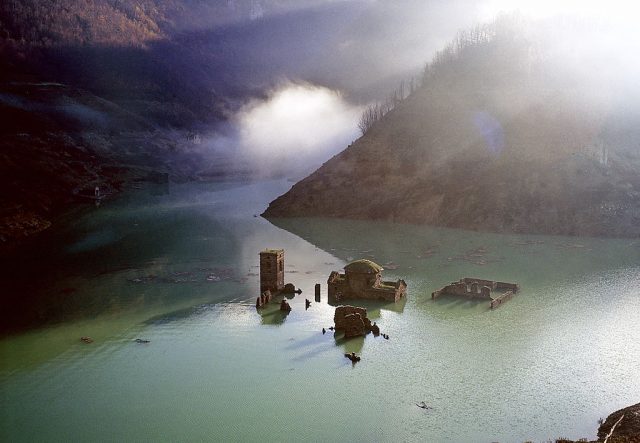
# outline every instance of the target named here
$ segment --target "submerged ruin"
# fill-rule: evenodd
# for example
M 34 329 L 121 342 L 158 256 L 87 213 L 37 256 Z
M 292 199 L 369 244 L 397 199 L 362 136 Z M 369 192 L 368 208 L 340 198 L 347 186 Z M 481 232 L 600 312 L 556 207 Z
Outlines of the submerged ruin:
M 344 332 L 344 337 L 347 338 L 363 336 L 372 331 L 372 326 L 371 322 L 368 318 L 366 309 L 361 307 L 350 306 L 340 306 L 336 308 L 334 316 L 335 330 Z
M 432 293 L 432 299 L 435 299 L 442 295 L 464 296 L 470 298 L 490 301 L 490 310 L 509 300 L 520 290 L 519 284 L 472 278 L 462 278 L 457 282 L 453 282 Z
M 380 300 L 398 302 L 406 293 L 406 285 L 405 281 L 400 279 L 395 282 L 389 281 L 382 281 L 381 274 L 383 268 L 379 265 L 369 260 L 363 259 L 359 259 L 347 264 L 344 268 L 345 272 L 343 275 L 333 270 L 328 279 L 328 294 L 329 298 L 338 301 L 345 299 L 361 299 Z

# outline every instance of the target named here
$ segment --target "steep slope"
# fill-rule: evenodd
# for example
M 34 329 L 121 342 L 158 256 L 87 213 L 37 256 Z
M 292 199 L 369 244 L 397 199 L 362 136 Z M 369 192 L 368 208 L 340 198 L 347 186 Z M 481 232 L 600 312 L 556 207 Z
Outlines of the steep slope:
M 103 192 L 115 193 L 132 181 L 169 173 L 172 180 L 212 178 L 231 173 L 224 159 L 202 161 L 204 149 L 198 147 L 199 133 L 215 130 L 247 99 L 261 93 L 268 85 L 263 77 L 243 91 L 238 87 L 234 70 L 253 72 L 250 65 L 231 66 L 237 49 L 250 48 L 251 35 L 229 50 L 229 41 L 258 26 L 262 26 L 264 34 L 278 25 L 278 14 L 297 10 L 316 1 L 262 0 L 251 2 L 219 0 L 8 0 L 0 3 L 0 188 L 0 250 L 49 227 L 57 215 L 79 201 L 90 202 L 79 197 L 99 186 Z M 322 12 L 319 26 L 329 22 L 329 12 Z M 300 19 L 312 20 L 315 14 L 311 11 Z M 308 35 L 313 32 L 301 27 L 298 33 Z
M 583 40 L 579 46 L 566 44 L 584 29 L 582 24 L 560 27 L 559 31 L 511 18 L 504 18 L 491 25 L 463 33 L 426 68 L 423 85 L 372 126 L 361 138 L 269 205 L 264 217 L 321 216 L 387 220 L 492 231 L 581 235 L 640 236 L 640 93 L 631 86 L 634 73 L 607 55 L 607 49 L 576 50 L 589 45 Z
M 158 173 L 170 173 L 174 180 L 186 179 L 201 159 L 188 149 L 194 145 L 184 135 L 157 130 L 151 121 L 123 109 L 113 103 L 82 90 L 55 83 L 13 83 L 0 90 L 0 187 L 0 251 L 14 241 L 46 229 L 59 212 L 78 202 L 91 203 L 85 196 L 93 194 L 95 186 L 99 186 L 104 194 L 113 194 L 133 181 L 159 178 Z

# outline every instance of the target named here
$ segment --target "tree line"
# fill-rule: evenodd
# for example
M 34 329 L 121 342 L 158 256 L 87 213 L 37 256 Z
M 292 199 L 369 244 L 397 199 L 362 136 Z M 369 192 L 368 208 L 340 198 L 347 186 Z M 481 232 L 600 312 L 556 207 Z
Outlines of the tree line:
M 490 23 L 476 25 L 469 29 L 459 31 L 453 40 L 442 49 L 436 52 L 431 61 L 426 63 L 420 79 L 413 77 L 408 81 L 403 80 L 385 100 L 371 104 L 365 108 L 358 123 L 358 127 L 363 135 L 387 114 L 419 88 L 423 87 L 444 68 L 451 65 L 465 52 L 473 48 L 477 48 L 492 43 L 498 34 L 514 29 L 514 25 L 517 21 L 517 17 L 503 16 Z

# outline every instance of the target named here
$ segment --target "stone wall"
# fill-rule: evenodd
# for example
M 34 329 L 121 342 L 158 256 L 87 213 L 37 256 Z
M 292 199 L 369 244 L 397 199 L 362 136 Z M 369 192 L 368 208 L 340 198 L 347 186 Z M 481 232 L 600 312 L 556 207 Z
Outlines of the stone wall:
M 351 306 L 347 305 L 348 306 L 340 306 L 336 308 L 334 316 L 335 329 L 345 333 L 345 338 L 347 338 L 367 334 L 371 329 L 371 323 L 367 316 L 367 312 L 365 308 Z
M 493 285 L 481 285 L 477 280 L 463 279 L 461 281 L 452 283 L 432 293 L 432 298 L 434 299 L 443 294 L 456 295 L 491 300 L 491 289 Z M 464 281 L 468 280 L 468 282 Z
M 349 287 L 344 276 L 333 270 L 330 275 L 327 282 L 328 286 L 328 296 L 329 298 L 338 300 L 344 297 L 342 296 L 349 292 Z
M 482 299 L 490 301 L 490 308 L 493 309 L 503 303 L 511 299 L 515 293 L 519 291 L 519 285 L 514 283 L 500 282 L 481 279 L 469 278 L 462 278 L 457 282 L 453 282 L 432 293 L 432 299 L 435 299 L 444 294 L 462 296 Z M 495 290 L 506 291 L 494 299 L 491 294 Z
M 406 294 L 406 284 L 403 279 L 395 282 L 385 281 L 381 281 L 379 273 L 375 275 L 369 274 L 357 274 L 351 273 L 346 275 L 333 271 L 330 275 L 327 281 L 329 298 L 336 300 L 347 299 L 351 298 L 356 299 L 363 299 L 393 301 L 396 302 Z
M 514 294 L 514 292 L 510 290 L 508 290 L 508 291 L 496 298 L 492 300 L 490 304 L 490 308 L 493 309 L 512 298 Z
M 514 283 L 500 282 L 496 282 L 496 289 L 501 290 L 510 290 L 514 292 L 515 293 L 519 291 L 519 285 Z
M 490 288 L 492 290 L 496 290 L 499 282 L 489 280 L 473 278 L 464 278 L 460 280 L 460 282 L 468 284 L 476 283 L 481 286 L 486 286 Z
M 260 291 L 263 292 L 269 290 L 274 293 L 276 293 L 284 288 L 284 250 L 280 249 L 275 250 L 267 250 L 260 252 Z

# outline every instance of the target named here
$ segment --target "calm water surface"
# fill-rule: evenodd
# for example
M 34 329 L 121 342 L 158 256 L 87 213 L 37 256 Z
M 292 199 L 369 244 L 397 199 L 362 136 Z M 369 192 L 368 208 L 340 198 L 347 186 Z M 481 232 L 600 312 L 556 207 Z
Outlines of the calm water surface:
M 306 219 L 266 220 L 253 216 L 291 185 L 283 180 L 257 183 L 192 184 L 140 190 L 114 202 L 70 216 L 65 230 L 50 233 L 41 246 L 13 262 L 15 287 L 26 289 L 3 308 L 4 338 L 0 339 L 0 440 L 5 441 L 259 441 L 539 441 L 559 437 L 594 437 L 598 419 L 618 408 L 637 402 L 640 395 L 640 246 L 638 241 L 488 234 L 385 223 Z M 408 301 L 397 304 L 366 304 L 369 314 L 390 337 L 343 340 L 320 330 L 332 324 L 333 307 L 327 304 L 325 282 L 330 271 L 341 269 L 349 260 L 364 257 L 388 266 L 384 276 L 408 281 Z M 293 311 L 284 317 L 274 305 L 259 313 L 253 306 L 258 290 L 258 251 L 267 247 L 285 247 L 286 278 L 304 291 L 290 300 Z M 444 297 L 435 302 L 429 298 L 433 290 L 464 275 L 520 282 L 523 291 L 498 310 L 489 311 L 486 304 Z M 322 301 L 304 310 L 304 297 L 313 300 L 314 283 L 322 283 Z M 342 355 L 351 350 L 362 354 L 362 361 L 354 366 Z M 93 344 L 80 343 L 80 336 L 92 336 Z M 415 407 L 424 400 L 432 410 Z M 136 338 L 149 339 L 148 345 L 134 342 Z

